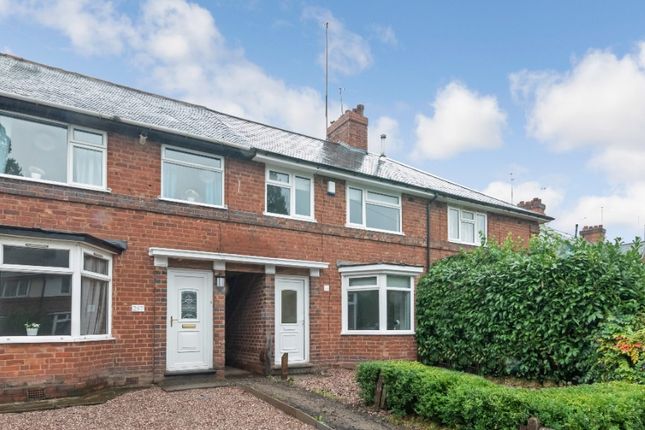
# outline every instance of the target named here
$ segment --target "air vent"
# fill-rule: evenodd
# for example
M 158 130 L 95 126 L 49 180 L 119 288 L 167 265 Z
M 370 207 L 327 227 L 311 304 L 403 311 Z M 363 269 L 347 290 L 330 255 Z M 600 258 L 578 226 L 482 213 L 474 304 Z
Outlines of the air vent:
M 31 401 L 44 400 L 45 398 L 45 390 L 42 388 L 31 388 L 27 389 L 27 401 Z

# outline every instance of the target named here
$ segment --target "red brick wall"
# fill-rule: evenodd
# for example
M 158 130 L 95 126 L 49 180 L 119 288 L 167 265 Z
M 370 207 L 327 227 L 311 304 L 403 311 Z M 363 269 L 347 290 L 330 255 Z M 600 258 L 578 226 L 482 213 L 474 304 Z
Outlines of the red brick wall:
M 135 138 L 110 134 L 108 144 L 108 193 L 0 178 L 0 224 L 87 233 L 103 238 L 128 240 L 128 250 L 114 260 L 113 285 L 113 340 L 101 342 L 57 343 L 34 345 L 0 344 L 0 393 L 7 393 L 4 399 L 20 397 L 25 385 L 83 386 L 91 377 L 109 379 L 108 383 L 126 383 L 125 377 L 132 377 L 142 384 L 162 376 L 165 368 L 166 280 L 165 268 L 155 268 L 148 252 L 150 246 L 323 261 L 331 266 L 310 282 L 310 358 L 313 363 L 324 364 L 353 361 L 368 358 L 415 358 L 414 336 L 341 336 L 341 285 L 336 266 L 338 261 L 399 263 L 424 265 L 426 260 L 426 200 L 403 195 L 403 236 L 345 228 L 345 182 L 337 179 L 336 196 L 326 195 L 327 177 L 315 176 L 315 223 L 264 216 L 264 165 L 250 161 L 226 158 L 226 210 L 159 201 L 160 189 L 160 145 L 150 140 L 142 147 Z M 434 202 L 431 217 L 431 251 L 433 260 L 455 253 L 459 247 L 446 241 L 446 204 Z M 507 232 L 526 239 L 537 224 L 489 214 L 489 237 L 504 238 Z M 214 300 L 215 364 L 224 362 L 224 297 L 215 295 Z M 265 335 L 273 332 L 273 294 L 269 294 L 263 314 Z M 146 313 L 131 313 L 131 304 L 145 304 Z M 273 289 L 273 277 L 265 277 L 266 288 Z M 323 285 L 330 285 L 330 292 L 323 291 Z
M 258 373 L 264 373 L 264 359 L 271 348 L 270 343 L 273 330 L 267 333 L 266 320 L 266 313 L 273 312 L 269 296 L 273 294 L 273 275 L 240 273 L 230 274 L 227 280 L 227 301 L 226 337 L 228 341 L 226 345 L 226 361 L 230 366 L 245 368 Z

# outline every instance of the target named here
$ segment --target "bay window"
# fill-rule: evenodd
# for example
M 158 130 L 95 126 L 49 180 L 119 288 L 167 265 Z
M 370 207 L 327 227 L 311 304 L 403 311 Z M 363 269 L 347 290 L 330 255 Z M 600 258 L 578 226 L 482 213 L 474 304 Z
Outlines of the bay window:
M 224 191 L 224 158 L 210 154 L 169 147 L 162 147 L 162 198 L 168 200 L 196 204 L 221 207 L 224 205 L 223 199 Z
M 481 237 L 487 238 L 487 219 L 486 214 L 453 207 L 448 207 L 448 237 L 450 241 L 459 243 L 475 245 L 482 245 Z
M 110 332 L 112 258 L 110 254 L 88 246 L 73 243 L 23 240 L 11 238 L 0 238 L 0 343 L 89 340 L 109 338 Z
M 364 268 L 353 266 L 338 268 L 342 275 L 342 314 L 343 334 L 409 334 L 413 333 L 414 280 L 416 275 L 421 272 L 422 268 L 384 265 L 377 265 Z
M 307 220 L 314 220 L 313 212 L 314 208 L 313 201 L 313 178 L 308 175 L 290 172 L 281 169 L 267 168 L 266 173 L 266 214 L 288 217 Z
M 347 226 L 363 228 L 379 231 L 401 233 L 401 200 L 400 195 L 391 194 L 379 191 L 369 190 L 349 185 L 347 188 Z
M 41 120 L 31 117 L 16 116 L 0 112 L 0 175 L 25 178 L 30 180 L 68 184 L 85 188 L 106 189 L 106 161 L 107 141 L 105 133 L 76 126 Z

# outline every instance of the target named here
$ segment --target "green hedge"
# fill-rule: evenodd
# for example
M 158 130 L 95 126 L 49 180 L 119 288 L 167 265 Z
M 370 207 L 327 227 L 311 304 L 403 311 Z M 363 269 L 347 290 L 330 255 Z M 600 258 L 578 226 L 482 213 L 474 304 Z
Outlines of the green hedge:
M 591 370 L 599 360 L 598 341 L 608 320 L 618 328 L 628 326 L 645 307 L 645 266 L 635 248 L 624 254 L 617 243 L 590 244 L 582 240 L 567 240 L 551 235 L 542 235 L 533 239 L 526 250 L 508 241 L 501 245 L 491 244 L 438 261 L 419 283 L 417 291 L 417 340 L 419 357 L 423 363 L 488 375 L 510 375 L 522 378 L 574 382 L 594 382 L 612 377 L 600 377 L 599 372 Z
M 416 415 L 452 427 L 466 429 L 517 429 L 520 424 L 526 424 L 529 417 L 536 416 L 548 427 L 555 429 L 578 430 L 641 430 L 645 428 L 645 386 L 620 382 L 541 389 L 514 388 L 499 385 L 475 375 L 423 365 L 415 362 L 383 361 L 362 363 L 358 366 L 357 377 L 361 395 L 367 404 L 373 404 L 378 375 L 383 374 L 388 409 L 398 415 Z

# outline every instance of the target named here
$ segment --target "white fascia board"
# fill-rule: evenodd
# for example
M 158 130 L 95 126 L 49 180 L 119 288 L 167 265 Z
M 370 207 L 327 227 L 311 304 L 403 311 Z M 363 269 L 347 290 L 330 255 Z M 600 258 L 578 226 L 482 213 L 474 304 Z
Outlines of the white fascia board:
M 271 265 L 279 267 L 286 267 L 316 269 L 327 269 L 330 263 L 305 260 L 287 259 L 268 257 L 233 254 L 185 250 L 162 248 L 149 248 L 149 255 L 153 257 L 159 257 L 208 261 L 219 261 L 227 263 L 241 263 L 263 265 Z
M 432 198 L 436 195 L 430 191 L 426 192 L 413 188 L 400 185 L 392 184 L 388 182 L 375 179 L 366 178 L 359 175 L 354 175 L 327 168 L 314 166 L 306 163 L 307 162 L 300 163 L 262 154 L 256 154 L 252 160 L 274 166 L 278 166 L 309 173 L 322 175 L 338 179 L 342 179 L 355 184 L 359 184 L 384 190 L 390 190 L 405 194 L 418 196 L 426 198 Z
M 6 97 L 31 103 L 82 114 L 105 120 L 120 122 L 129 125 L 176 135 L 206 142 L 219 144 L 245 150 L 251 150 L 251 145 L 242 145 L 229 142 L 225 142 L 186 132 L 172 129 L 167 127 L 145 123 L 137 121 L 102 114 L 88 110 L 40 100 L 29 97 L 4 92 L 0 90 L 0 96 Z
M 394 265 L 392 264 L 367 264 L 365 265 L 361 265 L 343 266 L 338 268 L 338 272 L 342 274 L 371 273 L 379 273 L 386 272 L 390 273 L 413 274 L 419 274 L 424 271 L 423 267 L 419 266 Z

